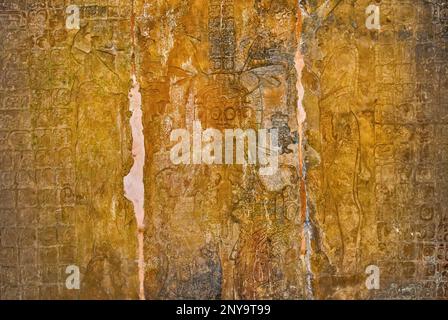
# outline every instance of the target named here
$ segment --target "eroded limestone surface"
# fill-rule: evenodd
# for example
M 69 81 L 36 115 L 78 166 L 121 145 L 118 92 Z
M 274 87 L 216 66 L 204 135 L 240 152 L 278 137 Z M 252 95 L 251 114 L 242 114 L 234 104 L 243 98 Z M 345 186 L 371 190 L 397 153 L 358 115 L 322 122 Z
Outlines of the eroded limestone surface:
M 0 299 L 309 299 L 448 298 L 448 97 L 447 78 L 448 2 L 444 0 L 321 1 L 273 0 L 0 0 Z M 171 139 L 172 130 L 185 129 L 192 133 L 198 122 L 203 130 L 214 129 L 223 134 L 229 129 L 278 131 L 278 171 L 272 175 L 260 174 L 261 164 L 174 164 L 169 154 L 177 142 Z M 380 30 L 366 28 L 366 8 L 373 3 L 379 8 Z M 80 268 L 80 290 L 66 288 L 67 266 Z M 366 288 L 366 267 L 377 266 L 380 272 L 380 288 Z M 69 27 L 73 12 L 66 10 L 71 4 L 80 10 L 80 28 Z

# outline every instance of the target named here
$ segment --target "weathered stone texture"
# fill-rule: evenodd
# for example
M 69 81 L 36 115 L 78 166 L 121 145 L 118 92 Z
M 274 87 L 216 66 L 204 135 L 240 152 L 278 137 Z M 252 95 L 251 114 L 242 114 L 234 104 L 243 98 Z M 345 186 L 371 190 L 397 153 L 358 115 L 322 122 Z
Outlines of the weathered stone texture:
M 0 299 L 21 298 L 135 298 L 136 280 L 134 222 L 132 211 L 122 193 L 122 177 L 129 163 L 129 142 L 126 111 L 129 76 L 129 29 L 130 9 L 127 1 L 102 1 L 95 6 L 77 2 L 81 7 L 82 26 L 80 30 L 65 30 L 65 1 L 0 1 L 0 64 L 1 70 L 0 103 L 0 168 L 1 172 L 0 213 Z M 69 264 L 79 266 L 83 276 L 82 291 L 70 291 L 65 288 L 66 268 Z
M 297 126 L 295 122 L 295 75 L 293 57 L 296 47 L 295 28 L 296 6 L 294 1 L 282 1 L 269 7 L 253 1 L 158 1 L 138 5 L 138 49 L 139 77 L 142 87 L 147 158 L 145 181 L 147 193 L 147 207 L 145 255 L 152 259 L 146 270 L 148 298 L 204 298 L 215 299 L 304 298 L 304 273 L 300 260 L 301 229 L 300 225 L 296 160 L 292 138 Z M 234 129 L 283 127 L 284 152 L 280 157 L 280 175 L 266 179 L 258 174 L 257 168 L 227 165 L 200 166 L 196 165 L 175 166 L 170 162 L 169 151 L 173 144 L 168 141 L 172 128 L 192 128 L 194 120 L 200 120 L 203 128 Z
M 444 0 L 374 0 L 381 10 L 381 30 L 367 30 L 365 9 L 372 1 L 274 0 L 0 0 L 0 299 L 137 299 L 139 294 L 137 227 L 132 203 L 124 197 L 123 180 L 132 166 L 132 140 L 128 97 L 133 73 L 140 88 L 146 153 L 144 172 L 145 201 L 144 254 L 144 291 L 146 299 L 365 299 L 392 298 L 443 299 L 448 297 L 448 85 L 447 75 L 448 3 Z M 170 133 L 179 127 L 192 131 L 195 120 L 205 129 L 279 129 L 279 172 L 272 176 L 259 175 L 259 165 L 174 165 L 170 159 Z M 67 290 L 65 270 L 70 264 L 81 267 L 81 290 Z M 81 29 L 67 30 L 65 7 L 71 4 L 80 6 Z M 381 289 L 367 290 L 365 269 L 371 264 L 381 269 Z M 303 131 L 298 122 L 298 103 L 307 111 Z M 301 74 L 297 74 L 299 49 L 305 65 Z M 296 88 L 304 86 L 303 102 Z
M 381 1 L 381 32 L 365 29 L 363 12 L 369 1 L 358 1 L 354 4 L 344 1 L 337 5 L 335 0 L 330 14 L 319 12 L 312 5 L 307 8 L 311 14 L 304 22 L 303 45 L 307 67 L 303 79 L 305 87 L 305 105 L 308 115 L 308 137 L 310 153 L 308 186 L 315 227 L 320 236 L 315 238 L 313 259 L 316 293 L 318 298 L 447 298 L 446 247 L 446 184 L 447 180 L 446 159 L 447 100 L 446 95 L 446 17 L 447 3 L 443 1 Z M 364 285 L 364 271 L 367 265 L 378 265 L 381 271 L 381 290 L 367 292 Z

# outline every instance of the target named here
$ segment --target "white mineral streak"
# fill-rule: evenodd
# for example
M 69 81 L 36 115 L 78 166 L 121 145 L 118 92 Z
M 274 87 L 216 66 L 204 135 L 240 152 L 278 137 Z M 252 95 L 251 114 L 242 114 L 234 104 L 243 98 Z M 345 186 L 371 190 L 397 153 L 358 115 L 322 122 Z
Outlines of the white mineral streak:
M 142 99 L 140 91 L 140 87 L 135 74 L 132 77 L 132 86 L 130 90 L 129 97 L 130 104 L 129 108 L 132 113 L 130 120 L 133 141 L 132 146 L 132 154 L 134 161 L 133 165 L 128 175 L 124 179 L 124 185 L 125 197 L 133 203 L 134 211 L 137 223 L 138 233 L 138 258 L 139 280 L 140 285 L 139 294 L 140 299 L 145 300 L 144 287 L 144 254 L 143 250 L 144 230 L 144 185 L 143 180 L 145 153 L 142 114 Z
M 306 185 L 306 170 L 303 152 L 304 144 L 304 127 L 306 119 L 306 112 L 303 105 L 304 94 L 305 92 L 301 80 L 303 69 L 305 65 L 303 56 L 301 52 L 301 39 L 300 35 L 301 25 L 301 18 L 304 14 L 299 6 L 298 18 L 297 35 L 298 43 L 294 61 L 297 75 L 296 89 L 298 97 L 297 102 L 297 118 L 299 138 L 298 154 L 299 164 L 299 170 L 301 181 L 300 188 L 301 198 L 301 215 L 304 223 L 302 235 L 302 256 L 303 262 L 306 272 L 306 290 L 307 297 L 313 299 L 312 280 L 311 257 L 311 248 L 312 230 L 310 222 L 309 209 L 307 204 Z

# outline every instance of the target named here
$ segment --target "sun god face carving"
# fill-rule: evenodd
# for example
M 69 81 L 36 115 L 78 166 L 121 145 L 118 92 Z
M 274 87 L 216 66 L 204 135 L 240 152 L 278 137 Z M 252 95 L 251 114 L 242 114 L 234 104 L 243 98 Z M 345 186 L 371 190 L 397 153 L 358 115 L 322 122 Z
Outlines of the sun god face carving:
M 221 130 L 225 129 L 240 128 L 249 125 L 255 121 L 254 118 L 255 116 L 253 110 L 248 104 L 245 98 L 246 93 L 244 89 L 237 86 L 227 86 L 214 85 L 207 87 L 200 93 L 196 103 L 198 110 L 198 115 L 203 127 L 219 129 Z

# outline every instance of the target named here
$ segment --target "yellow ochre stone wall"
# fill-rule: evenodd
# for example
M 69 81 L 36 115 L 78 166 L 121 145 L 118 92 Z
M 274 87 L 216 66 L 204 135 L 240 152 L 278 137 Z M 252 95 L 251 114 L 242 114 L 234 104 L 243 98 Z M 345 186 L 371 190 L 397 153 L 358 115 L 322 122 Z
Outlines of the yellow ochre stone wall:
M 444 0 L 150 0 L 0 0 L 0 299 L 424 299 L 446 299 L 448 295 L 448 49 L 448 2 Z M 215 129 L 219 134 L 231 129 L 278 132 L 278 169 L 274 175 L 261 175 L 261 164 L 174 164 L 170 156 L 176 144 L 171 135 L 178 128 L 193 133 L 199 122 L 202 130 Z M 68 266 L 80 271 L 80 289 L 67 287 Z M 365 284 L 372 268 L 381 272 L 378 289 Z M 378 7 L 379 29 L 369 27 L 370 5 Z M 69 6 L 79 9 L 79 26 L 71 29 L 73 14 Z

